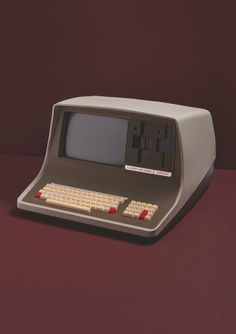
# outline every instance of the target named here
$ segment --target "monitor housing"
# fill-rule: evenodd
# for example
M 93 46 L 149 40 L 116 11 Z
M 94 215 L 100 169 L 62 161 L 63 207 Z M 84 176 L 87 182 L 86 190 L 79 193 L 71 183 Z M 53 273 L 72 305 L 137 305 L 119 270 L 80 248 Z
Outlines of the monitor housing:
M 74 98 L 54 104 L 52 115 L 49 137 L 44 163 L 38 175 L 19 197 L 17 201 L 18 208 L 87 224 L 147 237 L 157 236 L 164 229 L 190 205 L 191 199 L 206 187 L 213 169 L 215 158 L 215 135 L 211 116 L 208 110 L 158 102 L 121 98 L 90 96 Z M 45 203 L 35 198 L 35 193 L 49 183 L 56 183 L 104 193 L 128 197 L 127 201 L 119 207 L 115 214 L 110 215 L 105 212 L 93 211 L 86 213 L 71 209 L 60 208 Z M 147 221 L 123 216 L 123 212 L 131 200 L 158 204 L 158 209 L 151 221 Z

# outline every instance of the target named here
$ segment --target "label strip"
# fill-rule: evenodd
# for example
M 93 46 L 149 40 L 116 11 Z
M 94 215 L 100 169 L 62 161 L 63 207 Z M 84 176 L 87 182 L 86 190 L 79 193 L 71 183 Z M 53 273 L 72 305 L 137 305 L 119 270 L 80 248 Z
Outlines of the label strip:
M 125 169 L 128 170 L 138 172 L 144 173 L 157 175 L 161 176 L 170 177 L 172 176 L 172 173 L 170 172 L 158 170 L 151 169 L 140 167 L 128 165 L 125 165 Z

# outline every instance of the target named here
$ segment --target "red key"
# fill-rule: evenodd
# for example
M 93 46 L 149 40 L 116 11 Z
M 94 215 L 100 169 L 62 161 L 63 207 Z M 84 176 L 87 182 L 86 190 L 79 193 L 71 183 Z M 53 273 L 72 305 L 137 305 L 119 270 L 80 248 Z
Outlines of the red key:
M 112 207 L 111 206 L 108 212 L 109 213 L 116 213 L 116 208 Z
M 140 213 L 139 218 L 139 219 L 143 220 L 146 216 L 148 214 L 148 210 L 144 210 Z
M 36 192 L 35 195 L 36 198 L 40 198 L 42 194 L 42 192 Z

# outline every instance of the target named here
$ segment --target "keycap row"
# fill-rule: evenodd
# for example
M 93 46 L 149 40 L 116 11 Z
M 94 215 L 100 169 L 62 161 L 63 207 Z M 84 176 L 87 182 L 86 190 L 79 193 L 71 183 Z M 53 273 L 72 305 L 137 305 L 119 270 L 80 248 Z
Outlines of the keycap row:
M 92 191 L 85 189 L 68 186 L 56 184 L 54 183 L 50 183 L 45 186 L 39 191 L 43 192 L 42 191 L 53 193 L 52 192 L 64 194 L 68 194 L 76 196 L 81 196 L 94 197 L 104 199 L 112 199 L 117 200 L 121 203 L 125 203 L 123 202 L 128 199 L 126 197 L 109 194 L 100 192 Z

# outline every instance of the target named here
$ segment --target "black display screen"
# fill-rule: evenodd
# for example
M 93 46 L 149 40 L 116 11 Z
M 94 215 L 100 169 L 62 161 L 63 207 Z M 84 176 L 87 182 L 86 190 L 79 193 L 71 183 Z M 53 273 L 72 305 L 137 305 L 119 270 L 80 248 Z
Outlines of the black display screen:
M 125 158 L 126 142 L 128 127 L 128 120 L 120 118 L 94 115 L 81 113 L 70 113 L 68 120 L 67 130 L 65 140 L 64 153 L 66 157 L 71 158 L 94 162 L 113 165 L 123 165 Z

